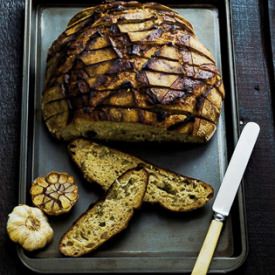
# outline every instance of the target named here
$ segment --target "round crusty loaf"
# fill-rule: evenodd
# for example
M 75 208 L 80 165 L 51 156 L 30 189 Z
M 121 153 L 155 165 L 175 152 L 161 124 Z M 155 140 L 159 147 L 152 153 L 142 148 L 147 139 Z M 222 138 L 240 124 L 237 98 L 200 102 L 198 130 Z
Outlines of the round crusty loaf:
M 42 103 L 43 117 L 50 132 L 57 138 L 67 140 L 81 136 L 87 136 L 99 139 L 112 140 L 141 141 L 166 141 L 203 142 L 209 140 L 215 131 L 224 95 L 224 90 L 222 80 L 212 55 L 199 41 L 194 33 L 192 25 L 177 13 L 168 7 L 154 3 L 143 4 L 136 2 L 113 2 L 99 5 L 82 10 L 70 20 L 66 29 L 53 44 L 48 53 L 46 77 L 46 83 Z

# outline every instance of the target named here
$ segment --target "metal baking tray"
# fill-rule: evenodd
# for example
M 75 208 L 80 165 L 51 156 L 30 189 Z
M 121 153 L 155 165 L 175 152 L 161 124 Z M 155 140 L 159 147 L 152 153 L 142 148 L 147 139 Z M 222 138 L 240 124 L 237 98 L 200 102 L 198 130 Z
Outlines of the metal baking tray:
M 40 102 L 43 89 L 47 50 L 52 42 L 64 29 L 70 17 L 82 8 L 99 3 L 96 1 L 26 0 L 25 11 L 25 31 L 23 77 L 20 170 L 19 202 L 31 205 L 29 190 L 32 180 L 53 170 L 66 171 L 74 175 L 79 185 L 80 199 L 71 213 L 62 217 L 48 218 L 55 232 L 54 241 L 44 249 L 37 252 L 28 253 L 18 247 L 19 257 L 26 266 L 35 271 L 45 273 L 156 272 L 190 272 L 192 268 L 208 227 L 212 213 L 211 208 L 213 201 L 203 208 L 190 213 L 175 214 L 153 206 L 144 205 L 130 223 L 128 229 L 93 253 L 80 258 L 65 258 L 58 251 L 58 242 L 61 236 L 79 215 L 86 210 L 91 203 L 97 200 L 102 193 L 92 188 L 83 178 L 70 160 L 64 143 L 54 140 L 47 131 L 41 118 Z M 127 144 L 117 143 L 112 145 L 135 154 L 151 162 L 182 174 L 201 179 L 212 184 L 217 192 L 239 133 L 238 109 L 234 78 L 229 0 L 206 0 L 186 1 L 159 1 L 174 8 L 181 14 L 191 21 L 199 38 L 213 53 L 223 74 L 226 91 L 226 99 L 215 136 L 208 144 L 199 145 L 183 144 L 165 145 Z M 243 187 L 241 187 L 233 207 L 233 211 L 226 223 L 210 269 L 213 273 L 230 271 L 239 267 L 246 258 L 247 250 L 247 240 L 243 193 Z

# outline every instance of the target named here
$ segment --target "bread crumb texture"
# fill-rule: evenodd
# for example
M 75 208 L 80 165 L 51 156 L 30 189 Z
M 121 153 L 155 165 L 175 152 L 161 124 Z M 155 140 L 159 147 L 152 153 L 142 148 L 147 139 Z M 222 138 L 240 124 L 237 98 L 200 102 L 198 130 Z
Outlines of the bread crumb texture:
M 77 139 L 69 144 L 68 148 L 72 158 L 82 172 L 85 178 L 90 182 L 97 182 L 104 190 L 108 190 L 115 179 L 130 169 L 142 165 L 149 175 L 148 186 L 144 197 L 144 201 L 155 204 L 158 204 L 171 211 L 181 212 L 193 210 L 204 206 L 213 196 L 214 189 L 211 186 L 203 181 L 180 175 L 170 171 L 157 167 L 138 158 L 103 145 L 98 144 L 94 142 L 83 139 Z
M 141 206 L 148 182 L 148 173 L 143 169 L 131 169 L 116 179 L 107 192 L 105 199 L 96 203 L 81 216 L 61 239 L 59 247 L 61 253 L 67 256 L 77 257 L 83 255 L 92 251 L 116 235 L 127 227 L 129 222 L 133 215 L 135 210 Z

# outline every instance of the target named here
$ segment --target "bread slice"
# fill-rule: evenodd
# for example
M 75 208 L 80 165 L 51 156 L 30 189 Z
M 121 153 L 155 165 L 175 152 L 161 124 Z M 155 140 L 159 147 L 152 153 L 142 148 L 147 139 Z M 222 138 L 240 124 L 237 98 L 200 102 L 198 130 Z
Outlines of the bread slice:
M 97 202 L 81 216 L 61 239 L 59 247 L 61 253 L 67 256 L 77 257 L 92 251 L 126 228 L 134 213 L 135 209 L 139 208 L 142 203 L 148 181 L 148 174 L 143 168 L 138 167 L 135 169 L 131 169 L 116 179 L 110 188 L 104 200 Z
M 144 161 L 138 158 L 111 148 L 83 139 L 77 139 L 69 144 L 68 149 L 73 160 L 81 170 L 85 178 L 90 182 L 97 182 L 104 190 L 108 190 L 115 179 L 130 169 L 132 169 L 140 164 L 144 166 L 149 175 L 147 190 L 143 200 L 150 203 L 158 204 L 171 211 L 181 212 L 193 210 L 203 206 L 213 197 L 213 188 L 209 185 L 199 180 L 177 174 L 155 166 Z

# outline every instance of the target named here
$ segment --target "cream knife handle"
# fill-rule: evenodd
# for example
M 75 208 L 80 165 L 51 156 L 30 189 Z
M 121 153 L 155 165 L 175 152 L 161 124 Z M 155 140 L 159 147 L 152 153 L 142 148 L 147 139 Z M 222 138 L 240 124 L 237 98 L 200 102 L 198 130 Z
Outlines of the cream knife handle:
M 213 219 L 210 225 L 206 236 L 195 264 L 192 272 L 191 275 L 202 275 L 207 274 L 208 269 L 210 264 L 216 247 L 218 242 L 221 231 L 223 226 L 223 222 L 221 221 L 215 220 Z

